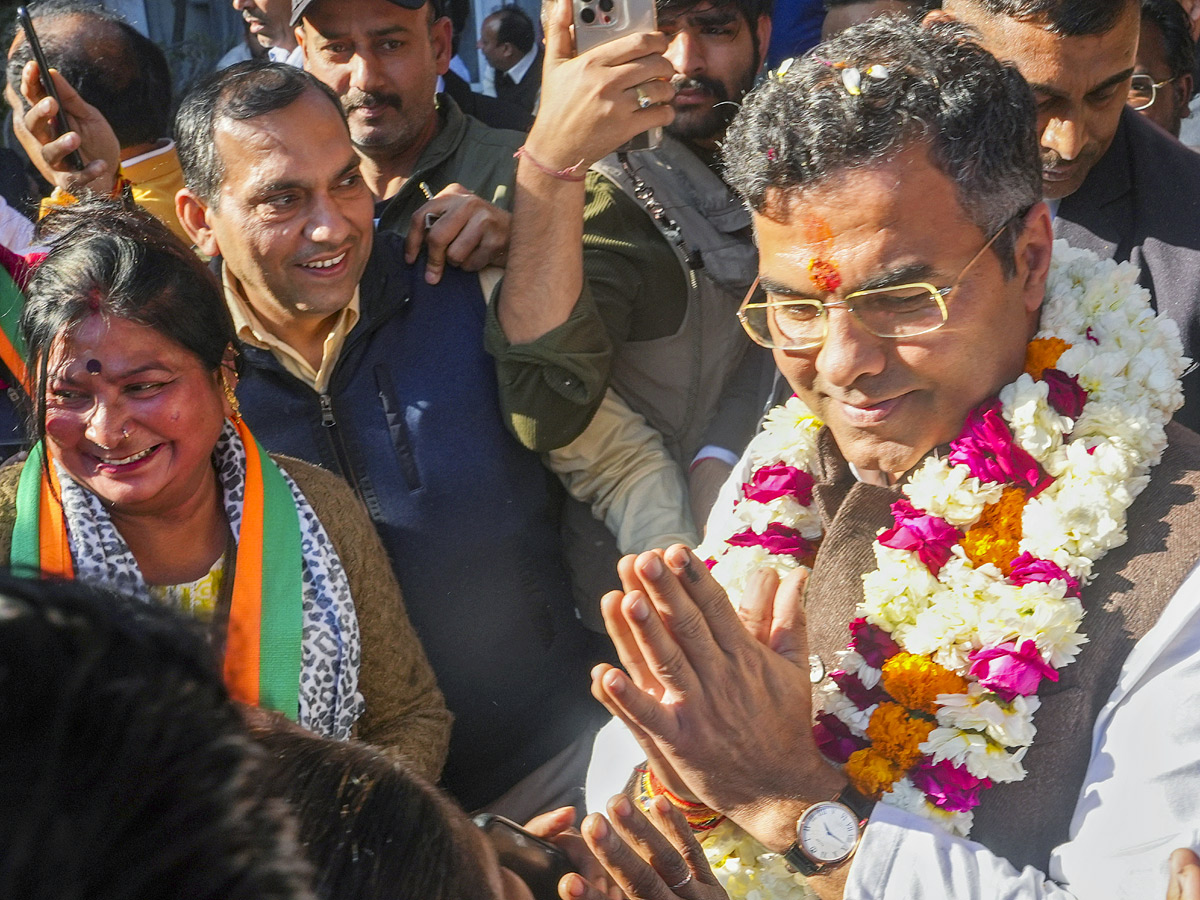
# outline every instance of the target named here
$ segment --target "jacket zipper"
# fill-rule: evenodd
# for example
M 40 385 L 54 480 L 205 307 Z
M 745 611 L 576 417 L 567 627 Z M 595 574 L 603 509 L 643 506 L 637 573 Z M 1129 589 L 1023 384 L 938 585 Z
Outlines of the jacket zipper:
M 350 484 L 361 499 L 361 492 L 354 469 L 350 465 L 349 458 L 342 440 L 333 409 L 332 399 L 328 393 L 319 393 L 319 399 L 322 426 L 328 430 L 330 439 L 333 445 L 342 477 Z

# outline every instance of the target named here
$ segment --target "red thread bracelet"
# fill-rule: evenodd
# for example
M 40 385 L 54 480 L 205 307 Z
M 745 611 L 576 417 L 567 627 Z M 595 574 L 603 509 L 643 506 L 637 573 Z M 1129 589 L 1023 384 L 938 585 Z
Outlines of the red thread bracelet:
M 572 182 L 581 182 L 585 180 L 586 175 L 576 173 L 584 161 L 582 159 L 572 166 L 559 170 L 554 170 L 542 164 L 529 153 L 523 144 L 513 154 L 514 158 L 523 158 L 527 160 L 537 169 L 544 174 L 560 180 Z

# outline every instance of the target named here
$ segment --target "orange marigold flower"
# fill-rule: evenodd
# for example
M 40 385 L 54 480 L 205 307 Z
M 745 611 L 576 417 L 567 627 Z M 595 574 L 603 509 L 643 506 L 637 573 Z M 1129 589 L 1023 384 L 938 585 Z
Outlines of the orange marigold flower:
M 939 665 L 928 657 L 901 652 L 888 659 L 883 666 L 881 683 L 885 691 L 904 707 L 933 714 L 937 711 L 937 696 L 942 694 L 966 693 L 968 683 L 960 676 Z
M 933 722 L 910 714 L 908 710 L 894 703 L 881 703 L 872 715 L 867 730 L 867 736 L 871 739 L 873 749 L 896 763 L 905 772 L 914 765 L 920 756 L 919 745 L 925 741 L 935 726 Z
M 1019 546 L 1022 535 L 1022 515 L 1028 498 L 1020 487 L 1010 487 L 1005 489 L 998 501 L 985 507 L 979 520 L 964 535 L 961 545 L 968 558 L 977 567 L 986 563 L 994 563 L 1006 576 L 1010 573 L 1011 563 L 1021 552 Z
M 891 791 L 894 784 L 904 775 L 904 771 L 893 761 L 869 747 L 852 753 L 843 770 L 853 786 L 858 792 L 875 800 L 879 800 L 883 793 Z
M 1031 375 L 1034 380 L 1040 380 L 1046 368 L 1055 368 L 1062 353 L 1069 349 L 1072 345 L 1056 337 L 1035 339 L 1028 344 L 1024 371 Z

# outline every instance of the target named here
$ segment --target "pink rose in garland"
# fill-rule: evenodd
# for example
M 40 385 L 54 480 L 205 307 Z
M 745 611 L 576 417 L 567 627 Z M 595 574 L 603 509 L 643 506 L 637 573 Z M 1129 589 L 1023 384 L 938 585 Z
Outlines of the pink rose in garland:
M 1047 368 L 1042 375 L 1042 379 L 1049 387 L 1048 402 L 1059 414 L 1075 420 L 1081 413 L 1088 397 L 1088 392 L 1081 387 L 1075 377 L 1054 368 Z
M 819 751 L 834 763 L 845 764 L 853 753 L 868 746 L 869 742 L 865 739 L 855 736 L 846 724 L 832 714 L 822 712 L 817 715 L 813 728 L 815 738 Z
M 802 506 L 811 505 L 814 480 L 810 474 L 798 468 L 781 463 L 769 465 L 754 471 L 750 481 L 743 484 L 743 493 L 746 499 L 762 503 L 767 503 L 781 497 L 792 496 Z
M 985 482 L 1007 483 L 1030 486 L 1029 497 L 1035 497 L 1054 480 L 1042 471 L 1036 459 L 1016 444 L 1008 427 L 1002 417 L 1000 402 L 994 400 L 973 410 L 969 415 L 961 436 L 951 444 L 950 464 L 965 465 L 973 476 Z
M 811 560 L 815 554 L 816 545 L 804 538 L 799 531 L 772 521 L 760 535 L 749 528 L 727 539 L 727 543 L 732 546 L 761 546 L 773 555 L 787 555 L 802 561 Z
M 880 534 L 878 540 L 882 545 L 897 549 L 915 551 L 922 562 L 936 576 L 952 554 L 952 547 L 961 537 L 960 532 L 942 519 L 917 509 L 905 498 L 900 498 L 892 504 L 891 509 L 897 525 Z
M 1018 585 L 1034 582 L 1050 583 L 1055 580 L 1063 580 L 1067 586 L 1066 595 L 1079 598 L 1081 594 L 1079 582 L 1064 569 L 1050 561 L 1037 558 L 1028 552 L 1025 552 L 1013 560 L 1008 578 L 1011 583 Z
M 882 668 L 884 661 L 900 651 L 899 645 L 891 638 L 890 634 L 877 626 L 867 623 L 866 619 L 860 617 L 851 621 L 850 628 L 852 638 L 849 644 L 850 649 L 858 652 L 869 666 L 878 669 Z
M 1059 677 L 1058 672 L 1044 661 L 1033 640 L 1026 640 L 1018 647 L 1016 642 L 1008 642 L 992 647 L 973 651 L 968 658 L 972 663 L 969 672 L 985 688 L 999 695 L 1008 702 L 1018 695 L 1025 696 L 1035 694 L 1043 677 L 1056 682 Z
M 978 778 L 962 767 L 956 766 L 949 759 L 934 763 L 926 759 L 919 764 L 910 775 L 911 782 L 936 806 L 949 812 L 964 812 L 972 809 L 980 803 L 979 793 L 992 786 L 991 779 Z

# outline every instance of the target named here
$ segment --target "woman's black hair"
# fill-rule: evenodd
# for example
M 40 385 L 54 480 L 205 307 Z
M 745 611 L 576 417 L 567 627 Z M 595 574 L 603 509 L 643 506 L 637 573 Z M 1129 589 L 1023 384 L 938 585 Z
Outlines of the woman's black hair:
M 30 274 L 20 326 L 34 383 L 31 387 L 29 432 L 35 441 L 44 438 L 48 356 L 55 339 L 66 336 L 91 315 L 119 318 L 152 328 L 196 355 L 214 373 L 236 344 L 234 327 L 219 283 L 203 262 L 156 218 L 144 210 L 112 200 L 90 200 L 53 211 L 39 222 L 38 241 L 50 249 Z

